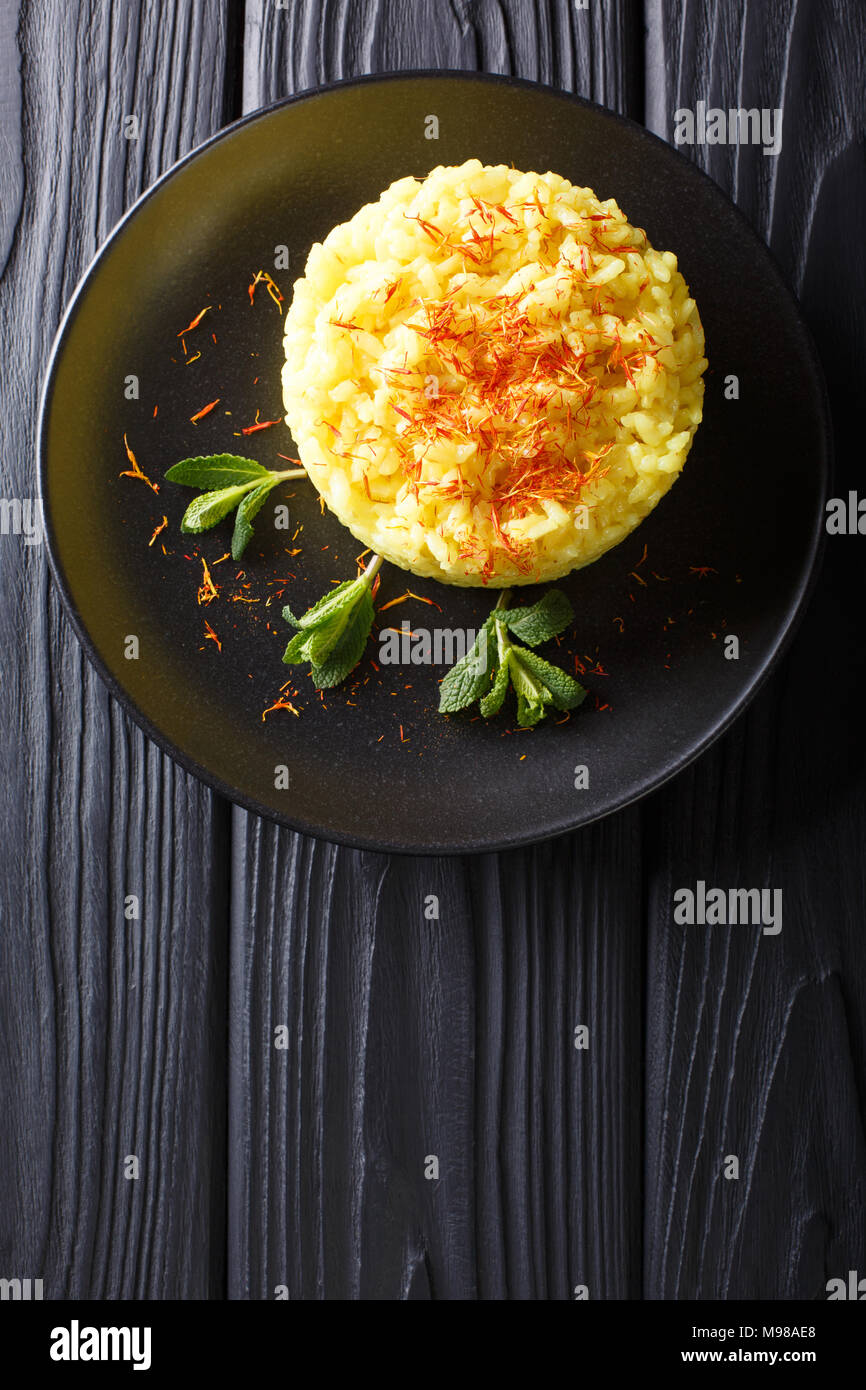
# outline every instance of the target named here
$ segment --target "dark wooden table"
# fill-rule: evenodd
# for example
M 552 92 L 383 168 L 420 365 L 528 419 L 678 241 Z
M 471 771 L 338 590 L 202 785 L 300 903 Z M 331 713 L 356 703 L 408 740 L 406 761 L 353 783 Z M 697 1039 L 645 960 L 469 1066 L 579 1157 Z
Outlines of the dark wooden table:
M 566 1299 L 584 1284 L 591 1298 L 824 1298 L 827 1278 L 866 1268 L 866 769 L 864 765 L 863 537 L 830 537 L 821 582 L 788 657 L 743 718 L 698 763 L 653 797 L 596 826 L 533 849 L 464 860 L 385 858 L 295 836 L 230 805 L 164 758 L 126 718 L 89 667 L 61 611 L 42 547 L 0 535 L 0 708 L 4 813 L 0 894 L 0 1275 L 44 1278 L 46 1297 L 145 1298 L 324 1298 Z M 849 0 L 588 0 L 399 0 L 6 0 L 0 12 L 0 460 L 5 498 L 34 496 L 37 396 L 53 335 L 78 278 L 123 211 L 170 164 L 241 113 L 324 80 L 405 67 L 477 68 L 531 78 L 591 97 L 673 139 L 673 111 L 698 103 L 784 109 L 784 149 L 776 159 L 751 146 L 690 149 L 769 243 L 806 312 L 828 374 L 837 440 L 837 494 L 862 484 L 863 341 L 866 329 L 865 5 Z M 673 924 L 672 889 L 696 880 L 783 888 L 782 934 Z M 124 920 L 126 895 L 140 896 L 141 921 Z M 424 896 L 440 897 L 440 921 L 424 920 Z M 575 1025 L 589 1025 L 589 1050 L 574 1049 Z M 140 118 L 139 141 L 122 136 L 129 113 Z M 739 1157 L 739 1179 L 724 1177 L 726 1155 Z M 124 1176 L 127 1155 L 139 1158 L 139 1179 Z M 273 1045 L 278 1025 L 288 1025 L 288 1048 Z M 424 1177 L 428 1156 L 438 1157 L 439 1179 Z

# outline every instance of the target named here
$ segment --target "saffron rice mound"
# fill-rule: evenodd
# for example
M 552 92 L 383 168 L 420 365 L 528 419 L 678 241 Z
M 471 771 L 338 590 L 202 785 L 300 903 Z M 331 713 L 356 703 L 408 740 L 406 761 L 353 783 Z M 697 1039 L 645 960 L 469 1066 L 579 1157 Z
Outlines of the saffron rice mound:
M 543 175 L 469 161 L 458 167 L 437 167 L 425 179 L 403 178 L 312 247 L 285 322 L 283 389 L 286 419 L 305 467 L 328 506 L 360 541 L 398 566 L 450 584 L 500 586 L 551 581 L 596 559 L 631 533 L 669 490 L 684 464 L 703 411 L 704 338 L 698 311 L 672 253 L 656 251 L 616 205 L 550 171 Z

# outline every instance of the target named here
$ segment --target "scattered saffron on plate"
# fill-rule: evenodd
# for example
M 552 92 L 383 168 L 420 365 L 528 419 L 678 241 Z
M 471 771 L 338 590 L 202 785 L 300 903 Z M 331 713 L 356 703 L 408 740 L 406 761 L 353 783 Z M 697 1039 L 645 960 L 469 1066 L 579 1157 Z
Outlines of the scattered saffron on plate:
M 124 433 L 123 437 L 126 453 L 129 460 L 132 465 L 131 469 L 124 470 L 117 476 L 128 476 L 139 479 L 145 482 L 155 493 L 159 493 L 159 485 L 153 483 L 142 471 L 130 446 L 127 439 L 127 435 Z
M 406 597 L 412 598 L 436 608 L 441 612 L 443 611 L 440 605 L 436 603 L 433 600 L 416 594 L 411 591 L 407 591 Z
M 401 604 L 409 595 L 408 593 L 393 599 L 381 606 L 377 611 L 381 613 L 392 607 Z
M 292 703 L 282 698 L 280 698 L 273 704 L 262 712 L 262 722 L 265 722 L 266 716 L 270 712 L 281 709 L 286 709 L 296 717 L 300 717 L 300 713 Z
M 281 417 L 270 420 L 262 421 L 259 420 L 259 412 L 257 409 L 255 420 L 253 424 L 238 431 L 234 434 L 239 435 L 247 436 L 275 425 L 282 423 Z
M 264 282 L 267 288 L 268 294 L 276 305 L 281 315 L 282 313 L 283 295 L 270 275 L 265 270 L 259 270 L 255 275 L 253 280 L 248 287 L 248 292 L 250 304 L 254 304 L 255 291 L 258 284 Z
M 190 418 L 190 423 L 196 423 L 211 412 L 219 402 L 220 398 L 217 398 L 206 405 Z
M 176 336 L 182 338 L 196 327 L 200 323 L 204 316 L 213 306 L 208 304 L 195 316 L 187 327 L 179 332 Z
M 202 583 L 198 590 L 197 599 L 199 605 L 205 605 L 213 601 L 218 595 L 219 590 L 214 582 L 206 560 L 202 555 L 201 562 L 203 569 L 203 576 Z

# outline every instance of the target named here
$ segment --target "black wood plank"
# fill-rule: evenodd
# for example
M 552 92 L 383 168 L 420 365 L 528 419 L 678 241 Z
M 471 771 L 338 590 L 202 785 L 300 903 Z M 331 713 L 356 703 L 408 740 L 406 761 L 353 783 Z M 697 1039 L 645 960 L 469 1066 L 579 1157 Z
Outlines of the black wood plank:
M 364 73 L 417 68 L 478 70 L 520 76 L 572 91 L 632 115 L 641 114 L 643 96 L 642 11 L 639 0 L 613 0 L 581 10 L 572 0 L 297 0 L 281 10 L 266 0 L 248 0 L 246 11 L 244 102 L 247 110 L 303 88 Z
M 640 1288 L 641 940 L 641 860 L 637 811 L 538 849 L 474 860 L 390 859 L 304 840 L 237 811 L 233 821 L 232 994 L 230 1005 L 229 1291 L 235 1297 L 272 1298 L 280 1287 L 293 1298 L 569 1298 L 579 1283 L 594 1297 L 635 1295 Z M 283 11 L 264 0 L 247 4 L 243 90 L 246 110 L 312 84 L 370 71 L 420 66 L 482 68 L 555 82 L 635 113 L 640 111 L 640 17 L 635 5 L 610 2 L 580 13 L 571 3 L 299 0 Z M 574 1027 L 590 1026 L 590 1051 L 574 1050 Z M 428 895 L 439 898 L 439 921 L 423 916 Z M 439 1158 L 439 1180 L 424 1178 L 427 1157 Z M 287 1048 L 274 1046 L 278 1026 L 286 1025 Z
M 43 1277 L 45 1297 L 202 1297 L 224 1289 L 224 1097 L 227 808 L 160 755 L 123 716 L 84 660 L 49 581 L 43 548 L 12 533 L 0 535 L 0 705 L 4 840 L 0 896 L 0 1011 L 2 1086 L 0 1260 L 4 1277 Z M 0 148 L 5 268 L 0 286 L 0 450 L 5 498 L 30 498 L 35 492 L 35 431 L 38 390 L 61 311 L 91 255 L 130 201 L 175 159 L 218 127 L 223 119 L 226 27 L 222 8 L 199 0 L 127 0 L 109 6 L 70 2 L 5 4 L 0 25 L 3 138 Z M 122 118 L 139 116 L 140 139 L 124 139 Z M 127 895 L 139 898 L 140 919 L 124 919 Z M 138 1180 L 123 1176 L 127 1154 L 140 1160 Z M 122 390 L 123 364 L 106 363 Z M 132 320 L 134 305 L 117 305 Z
M 647 1057 L 646 1295 L 655 1298 L 824 1298 L 827 1280 L 866 1263 L 866 1154 L 862 1109 L 866 1086 L 866 990 L 863 961 L 866 802 L 860 718 L 863 684 L 863 538 L 830 537 L 822 581 L 791 653 L 750 711 L 718 747 L 648 805 L 650 903 Z M 784 108 L 782 153 L 776 159 L 753 147 L 703 146 L 690 152 L 734 198 L 771 246 L 802 302 L 828 371 L 838 446 L 836 493 L 862 485 L 862 447 L 854 429 L 854 407 L 863 399 L 862 344 L 866 323 L 861 228 L 866 204 L 864 63 L 866 10 L 839 0 L 720 4 L 652 0 L 647 6 L 647 110 L 650 125 L 670 140 L 676 108 L 708 106 Z M 776 887 L 783 891 L 783 927 L 779 936 L 759 935 L 753 928 L 681 927 L 672 922 L 672 893 L 699 880 L 723 887 Z M 739 1179 L 723 1177 L 725 1155 L 739 1157 Z

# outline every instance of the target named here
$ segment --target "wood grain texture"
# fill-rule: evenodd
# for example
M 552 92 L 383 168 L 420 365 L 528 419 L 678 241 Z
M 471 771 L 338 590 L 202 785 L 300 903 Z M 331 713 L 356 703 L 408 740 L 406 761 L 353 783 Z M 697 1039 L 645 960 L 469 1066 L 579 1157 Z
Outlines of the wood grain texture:
M 823 1297 L 827 1277 L 866 1267 L 866 994 L 862 966 L 866 906 L 862 616 L 866 583 L 856 537 L 831 539 L 821 582 L 791 653 L 744 719 L 701 762 L 642 806 L 546 846 L 472 860 L 392 859 L 297 837 L 225 805 L 159 754 L 119 711 L 89 667 L 51 591 L 43 549 L 0 534 L 0 757 L 6 830 L 0 892 L 0 1277 L 44 1277 L 46 1296 L 273 1298 L 279 1284 L 295 1299 L 560 1299 L 586 1283 L 592 1298 Z M 566 87 L 642 119 L 670 140 L 677 106 L 785 106 L 783 155 L 707 145 L 693 152 L 768 240 L 801 301 L 831 374 L 839 494 L 860 486 L 864 255 L 839 229 L 864 224 L 866 11 L 844 0 L 611 0 L 431 0 L 211 0 L 20 0 L 0 16 L 0 445 L 6 498 L 33 496 L 36 394 L 58 318 L 90 256 L 126 206 L 170 163 L 234 115 L 309 85 L 371 71 L 430 65 L 511 73 Z M 673 927 L 672 892 L 702 877 L 709 884 L 783 888 L 783 932 Z M 121 118 L 138 113 L 140 140 L 121 139 Z M 123 920 L 126 894 L 141 897 L 141 922 Z M 590 1027 L 590 1051 L 573 1049 L 574 1026 Z M 127 1153 L 142 1162 L 137 1183 L 121 1176 Z M 722 1177 L 724 1155 L 739 1156 L 739 1181 Z
M 531 850 L 472 861 L 416 860 L 347 851 L 286 832 L 236 811 L 230 1021 L 229 1296 L 268 1298 L 283 1284 L 293 1298 L 567 1298 L 576 1283 L 587 1283 L 596 1298 L 639 1293 L 639 1174 L 640 938 L 633 919 L 641 864 L 633 817 Z M 574 1050 L 574 1027 L 584 1022 L 590 1029 L 590 1051 Z M 438 920 L 425 918 L 425 899 L 438 898 Z M 438 1158 L 438 1180 L 425 1179 L 425 1161 Z
M 697 765 L 654 799 L 647 853 L 650 899 L 647 1056 L 646 1296 L 656 1298 L 822 1298 L 827 1280 L 866 1261 L 866 990 L 862 967 L 866 901 L 862 857 L 864 833 L 863 748 L 859 734 L 864 672 L 862 629 L 864 578 L 857 537 L 830 538 L 823 576 L 790 654 L 743 721 Z M 704 146 L 688 152 L 729 192 L 771 246 L 801 300 L 827 366 L 837 445 L 837 495 L 860 483 L 861 449 L 854 431 L 854 405 L 863 398 L 864 258 L 845 228 L 862 224 L 865 201 L 863 56 L 866 52 L 866 14 L 862 6 L 801 0 L 728 4 L 653 1 L 647 7 L 647 111 L 649 124 L 670 140 L 675 109 L 697 105 L 784 108 L 783 149 L 776 159 L 753 147 Z M 709 885 L 781 887 L 785 912 L 780 936 L 760 936 L 753 928 L 683 928 L 672 924 L 672 893 L 700 878 Z M 722 1177 L 723 1158 L 739 1156 L 739 1181 Z
M 7 534 L 0 537 L 0 708 L 5 845 L 0 888 L 0 1016 L 3 1126 L 0 1132 L 0 1273 L 6 1277 L 44 1277 L 46 1297 L 193 1297 L 222 1291 L 224 1276 L 224 1124 L 227 811 L 210 793 L 163 758 L 120 712 L 90 668 L 59 607 L 42 547 Z M 32 0 L 21 5 L 16 25 L 3 18 L 3 74 L 20 71 L 18 110 L 22 142 L 3 141 L 3 189 L 23 189 L 0 287 L 0 340 L 5 345 L 0 397 L 0 450 L 6 498 L 34 496 L 37 394 L 60 313 L 93 252 L 131 200 L 176 158 L 219 126 L 223 117 L 226 26 L 220 8 L 206 3 L 120 3 L 109 6 Z M 140 116 L 140 140 L 124 140 L 120 121 L 129 113 Z M 141 1163 L 138 1182 L 123 1177 L 124 1157 L 134 1153 Z M 124 920 L 124 901 L 132 893 L 140 899 L 140 921 Z
M 642 115 L 642 12 L 639 0 L 608 0 L 581 12 L 570 0 L 297 0 L 282 10 L 268 0 L 247 0 L 243 97 L 246 111 L 309 86 L 367 73 L 418 68 L 477 70 L 519 76 L 575 92 L 632 115 Z
M 638 812 L 533 850 L 472 860 L 390 859 L 304 840 L 238 811 L 233 819 L 232 996 L 230 1005 L 229 1296 L 267 1299 L 283 1284 L 292 1298 L 569 1298 L 580 1283 L 595 1297 L 638 1296 L 640 1288 L 641 934 L 642 879 Z M 325 80 L 400 67 L 480 67 L 558 83 L 638 114 L 639 88 L 633 61 L 640 36 L 635 6 L 611 3 L 580 14 L 566 3 L 306 3 L 281 11 L 267 2 L 247 4 L 243 92 L 247 109 Z M 574 1050 L 574 1027 L 590 1026 L 590 1052 Z M 439 898 L 439 921 L 424 919 L 424 898 Z M 276 1049 L 274 1027 L 288 1024 L 289 1049 Z M 424 1179 L 425 1158 L 439 1159 L 439 1179 Z
M 18 6 L 10 2 L 0 13 L 0 167 L 3 179 L 3 196 L 0 202 L 0 275 L 6 263 L 20 212 L 23 192 L 22 119 L 20 72 L 20 58 L 16 37 L 18 18 Z

